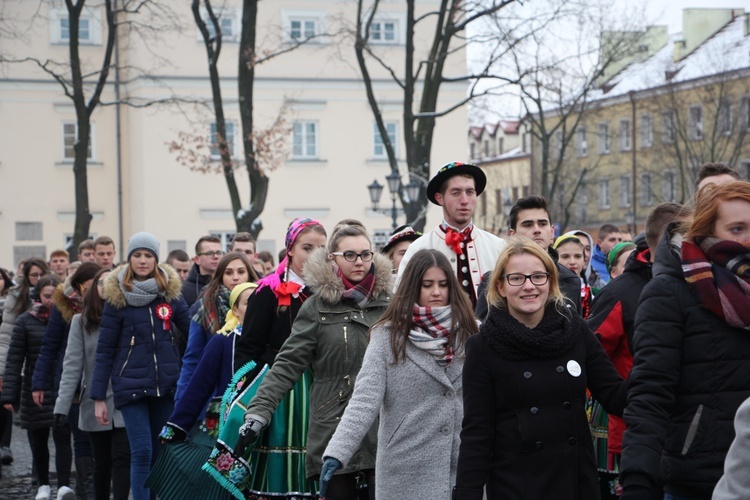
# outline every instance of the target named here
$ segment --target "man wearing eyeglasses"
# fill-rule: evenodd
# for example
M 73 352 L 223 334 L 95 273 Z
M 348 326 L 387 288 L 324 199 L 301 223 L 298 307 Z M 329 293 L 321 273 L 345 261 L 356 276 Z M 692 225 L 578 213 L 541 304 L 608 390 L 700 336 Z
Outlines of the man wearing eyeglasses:
M 477 198 L 483 191 L 486 185 L 486 176 L 479 167 L 459 162 L 454 162 L 444 165 L 430 181 L 427 188 L 427 194 L 429 201 L 443 208 L 443 223 L 414 241 L 409 247 L 401 262 L 396 283 L 396 287 L 408 261 L 418 251 L 424 249 L 435 249 L 444 254 L 454 266 L 459 281 L 472 302 L 476 306 L 478 288 L 483 276 L 492 270 L 500 253 L 505 246 L 505 241 L 492 234 L 474 226 L 473 219 Z
M 182 288 L 182 294 L 188 306 L 192 306 L 196 301 L 201 291 L 210 281 L 213 276 L 224 253 L 221 245 L 221 241 L 218 237 L 208 235 L 200 238 L 195 247 L 196 255 L 193 259 L 194 263 L 187 278 L 184 282 Z

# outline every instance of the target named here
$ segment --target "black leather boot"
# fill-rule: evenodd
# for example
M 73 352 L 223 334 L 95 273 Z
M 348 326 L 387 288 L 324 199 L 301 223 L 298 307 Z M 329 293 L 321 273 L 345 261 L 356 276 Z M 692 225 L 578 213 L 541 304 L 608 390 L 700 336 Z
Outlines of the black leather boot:
M 83 500 L 95 500 L 95 495 L 93 474 L 94 470 L 94 462 L 92 457 L 83 457 L 75 459 L 76 479 L 77 480 L 76 487 L 78 497 Z

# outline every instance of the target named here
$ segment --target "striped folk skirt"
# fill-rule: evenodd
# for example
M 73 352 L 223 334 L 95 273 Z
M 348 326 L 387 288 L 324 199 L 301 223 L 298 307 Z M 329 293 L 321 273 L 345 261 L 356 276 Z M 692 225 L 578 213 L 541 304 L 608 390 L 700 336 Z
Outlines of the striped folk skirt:
M 241 457 L 234 452 L 240 427 L 244 422 L 244 413 L 268 371 L 266 366 L 256 376 L 255 363 L 249 362 L 236 372 L 224 396 L 219 427 L 219 438 L 203 469 L 236 498 L 241 499 L 271 498 L 292 500 L 307 498 L 317 498 L 317 481 L 307 480 L 305 469 L 309 409 L 309 389 L 312 382 L 312 375 L 308 369 L 278 406 L 267 428 L 261 432 L 257 441 L 245 450 Z

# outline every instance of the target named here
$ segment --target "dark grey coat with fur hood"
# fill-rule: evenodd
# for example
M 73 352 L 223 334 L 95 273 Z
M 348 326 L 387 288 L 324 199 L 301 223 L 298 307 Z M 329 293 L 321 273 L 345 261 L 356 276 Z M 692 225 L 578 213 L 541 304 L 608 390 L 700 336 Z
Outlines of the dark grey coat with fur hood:
M 310 393 L 310 415 L 307 448 L 306 472 L 308 477 L 319 476 L 322 465 L 322 455 L 337 426 L 352 395 L 354 383 L 361 367 L 368 341 L 369 328 L 380 318 L 387 305 L 392 284 L 392 267 L 390 261 L 382 254 L 374 254 L 373 263 L 375 270 L 376 282 L 371 301 L 362 309 L 341 297 L 345 287 L 327 258 L 327 252 L 321 248 L 311 254 L 304 268 L 305 282 L 316 292 L 302 306 L 293 325 L 292 333 L 280 350 L 270 371 L 266 376 L 246 413 L 266 422 L 270 420 L 278 404 L 308 367 L 312 369 L 314 381 Z M 340 473 L 375 468 L 377 429 L 373 425 L 352 458 Z

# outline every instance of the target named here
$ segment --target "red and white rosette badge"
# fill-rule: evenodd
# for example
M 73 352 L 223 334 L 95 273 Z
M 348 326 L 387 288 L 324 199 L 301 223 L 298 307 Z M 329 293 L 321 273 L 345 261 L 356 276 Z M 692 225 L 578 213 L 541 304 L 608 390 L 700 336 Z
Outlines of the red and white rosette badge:
M 170 320 L 173 313 L 172 309 L 168 303 L 163 303 L 156 306 L 156 314 L 159 319 L 163 321 L 163 326 L 164 330 L 171 331 L 171 324 Z

